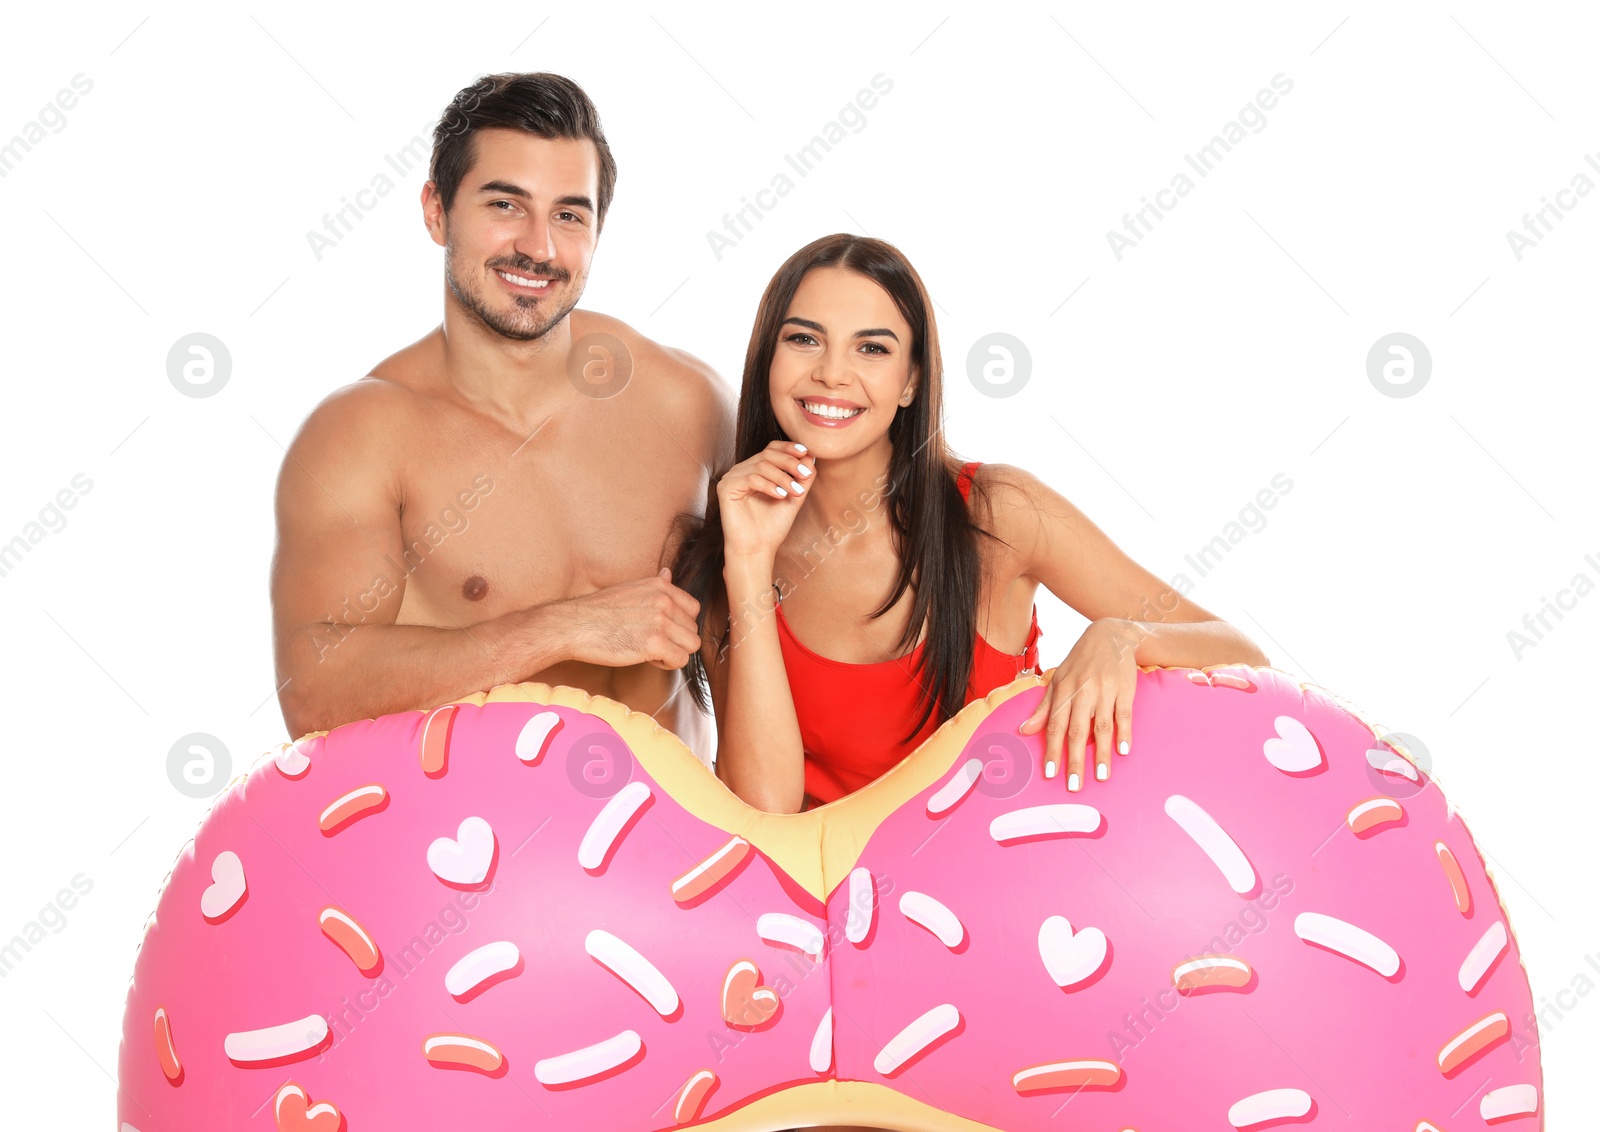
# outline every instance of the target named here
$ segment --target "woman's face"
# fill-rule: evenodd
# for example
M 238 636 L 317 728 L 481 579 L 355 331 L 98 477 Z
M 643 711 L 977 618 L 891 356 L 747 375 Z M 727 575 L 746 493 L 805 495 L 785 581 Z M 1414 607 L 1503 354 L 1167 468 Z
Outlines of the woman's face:
M 896 412 L 914 397 L 916 381 L 911 359 L 911 330 L 886 291 L 863 275 L 841 267 L 822 267 L 809 270 L 797 288 L 781 325 L 770 369 L 769 389 L 776 420 L 788 437 L 804 444 L 818 458 L 851 456 L 885 440 Z

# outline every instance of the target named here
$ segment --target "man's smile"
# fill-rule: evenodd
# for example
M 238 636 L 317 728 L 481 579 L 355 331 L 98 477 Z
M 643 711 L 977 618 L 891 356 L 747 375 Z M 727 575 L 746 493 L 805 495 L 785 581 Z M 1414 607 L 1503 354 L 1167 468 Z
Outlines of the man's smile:
M 549 277 L 527 276 L 521 275 L 501 269 L 495 269 L 497 274 L 516 292 L 539 293 L 545 292 L 555 280 Z

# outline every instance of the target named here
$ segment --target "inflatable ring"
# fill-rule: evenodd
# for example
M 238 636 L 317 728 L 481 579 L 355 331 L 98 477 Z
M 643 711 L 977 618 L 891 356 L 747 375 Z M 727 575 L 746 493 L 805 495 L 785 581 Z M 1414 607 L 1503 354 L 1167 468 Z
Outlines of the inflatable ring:
M 1529 984 L 1500 901 L 1469 832 L 1428 775 L 1330 694 L 1263 667 L 1139 671 L 1131 755 L 1077 795 L 1037 773 L 1043 737 L 1016 733 L 1043 693 L 1043 677 L 1027 676 L 969 705 L 895 769 L 851 797 L 800 815 L 752 811 L 651 717 L 565 686 L 507 685 L 446 706 L 349 724 L 270 751 L 221 795 L 170 873 L 140 950 L 126 1004 L 119 1070 L 122 1132 L 614 1129 L 776 1130 L 839 1122 L 900 1130 L 1375 1128 L 1451 1132 L 1489 1122 L 1540 1128 L 1542 1080 Z

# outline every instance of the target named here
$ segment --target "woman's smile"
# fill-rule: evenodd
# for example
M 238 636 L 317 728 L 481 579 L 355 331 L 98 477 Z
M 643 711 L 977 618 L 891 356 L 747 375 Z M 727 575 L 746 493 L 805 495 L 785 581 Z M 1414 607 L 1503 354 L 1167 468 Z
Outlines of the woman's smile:
M 820 427 L 831 428 L 839 428 L 846 427 L 866 411 L 864 407 L 833 398 L 797 398 L 796 402 L 807 422 Z

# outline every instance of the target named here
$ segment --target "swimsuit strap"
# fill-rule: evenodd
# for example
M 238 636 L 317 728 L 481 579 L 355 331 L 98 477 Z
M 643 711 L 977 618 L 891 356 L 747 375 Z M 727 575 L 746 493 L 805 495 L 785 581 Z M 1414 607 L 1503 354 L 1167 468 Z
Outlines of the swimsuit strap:
M 963 465 L 957 478 L 957 485 L 965 502 L 969 497 L 971 485 L 976 469 L 981 466 L 982 461 L 970 461 Z

